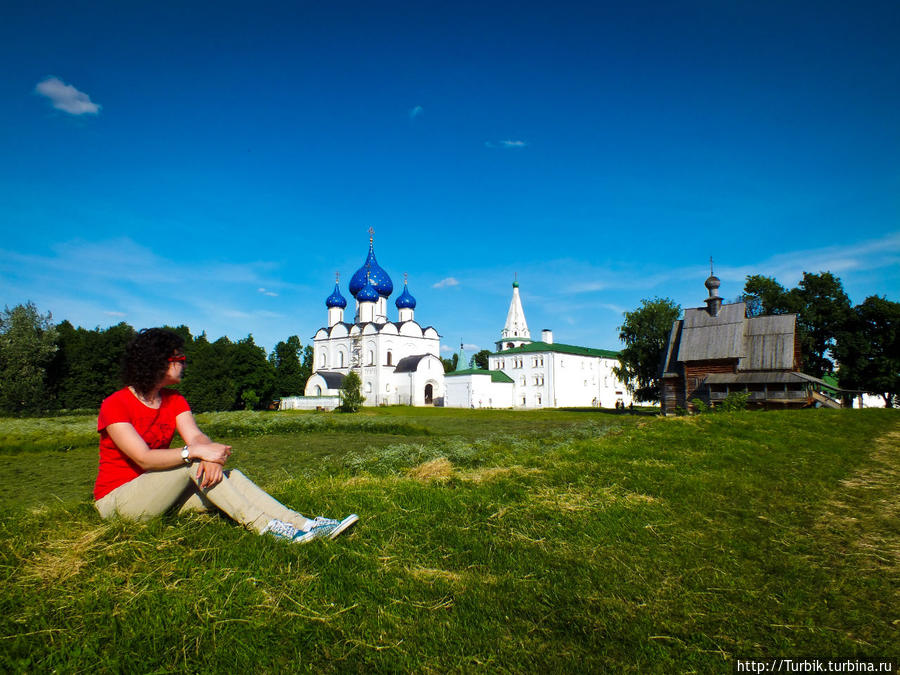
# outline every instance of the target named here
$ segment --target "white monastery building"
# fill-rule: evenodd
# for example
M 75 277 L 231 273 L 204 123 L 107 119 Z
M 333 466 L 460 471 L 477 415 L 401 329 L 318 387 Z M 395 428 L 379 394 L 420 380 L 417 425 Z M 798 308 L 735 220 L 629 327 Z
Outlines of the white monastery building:
M 482 383 L 476 386 L 475 373 L 457 376 L 471 380 L 469 401 L 459 401 L 455 388 L 461 388 L 462 381 L 458 386 L 456 373 L 447 373 L 448 405 L 468 404 L 465 407 L 506 406 L 530 408 L 557 407 L 615 407 L 617 403 L 626 406 L 632 404 L 632 397 L 626 386 L 614 375 L 612 368 L 618 364 L 618 352 L 556 343 L 551 330 L 542 330 L 540 341 L 532 341 L 519 293 L 519 283 L 515 281 L 506 321 L 496 345 L 497 351 L 489 355 L 489 371 L 480 371 Z M 494 373 L 505 375 L 504 380 L 487 383 L 485 376 Z M 507 403 L 510 394 L 513 400 Z
M 397 321 L 388 319 L 388 299 L 393 292 L 393 284 L 388 274 L 377 263 L 370 228 L 370 247 L 365 263 L 352 275 L 348 290 L 356 302 L 352 322 L 346 320 L 347 301 L 340 292 L 338 278 L 333 292 L 325 301 L 328 317 L 327 325 L 316 332 L 313 345 L 314 350 L 313 373 L 306 384 L 305 397 L 329 397 L 331 404 L 322 407 L 334 407 L 343 379 L 352 369 L 361 377 L 364 405 L 403 404 L 416 406 L 441 404 L 444 394 L 444 372 L 440 357 L 440 335 L 432 326 L 422 327 L 415 319 L 416 301 L 409 291 L 405 278 L 403 292 L 396 300 Z

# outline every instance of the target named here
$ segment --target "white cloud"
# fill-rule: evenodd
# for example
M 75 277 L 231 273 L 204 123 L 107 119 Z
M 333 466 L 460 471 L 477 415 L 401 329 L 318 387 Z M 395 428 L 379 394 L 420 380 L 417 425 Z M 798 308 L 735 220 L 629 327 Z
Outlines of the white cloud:
M 423 115 L 424 111 L 423 107 L 421 105 L 417 105 L 411 109 L 408 116 L 412 119 L 414 119 Z
M 528 143 L 524 141 L 520 140 L 512 140 L 509 139 L 501 141 L 501 145 L 506 148 L 522 148 L 527 147 Z
M 449 345 L 445 344 L 441 344 L 441 352 L 446 353 L 451 353 L 455 351 L 454 348 Z
M 459 281 L 453 277 L 448 277 L 436 283 L 431 287 L 436 289 L 457 286 L 459 285 Z
M 98 114 L 101 107 L 99 104 L 93 103 L 88 95 L 72 86 L 66 84 L 56 77 L 49 77 L 35 85 L 35 92 L 46 97 L 52 102 L 53 107 L 73 115 Z
M 267 290 L 266 288 L 260 287 L 259 289 L 258 287 L 258 292 L 264 295 L 271 297 L 278 297 L 278 294 L 274 292 Z
M 475 344 L 468 343 L 464 343 L 463 345 L 463 349 L 467 351 L 476 351 L 474 352 L 480 351 L 479 345 Z
M 108 310 L 103 312 L 106 315 L 112 317 L 117 317 L 119 318 L 127 316 L 127 314 L 123 312 L 117 311 Z

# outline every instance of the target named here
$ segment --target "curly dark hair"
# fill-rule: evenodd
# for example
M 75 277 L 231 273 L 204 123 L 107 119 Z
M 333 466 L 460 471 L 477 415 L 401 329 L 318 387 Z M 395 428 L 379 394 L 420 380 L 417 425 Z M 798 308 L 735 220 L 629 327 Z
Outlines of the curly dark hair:
M 183 348 L 185 339 L 171 330 L 160 328 L 147 328 L 142 330 L 127 344 L 122 364 L 122 381 L 125 386 L 131 386 L 142 395 L 148 395 L 161 381 L 169 366 L 168 359 Z

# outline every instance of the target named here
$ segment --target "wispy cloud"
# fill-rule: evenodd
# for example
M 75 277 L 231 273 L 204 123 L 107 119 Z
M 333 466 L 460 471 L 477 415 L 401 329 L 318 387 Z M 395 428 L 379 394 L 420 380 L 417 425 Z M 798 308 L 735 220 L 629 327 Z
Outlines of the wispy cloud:
M 492 149 L 496 148 L 511 149 L 522 149 L 528 146 L 528 141 L 520 140 L 507 139 L 495 142 L 489 140 L 484 143 L 486 148 Z
M 446 353 L 451 353 L 455 351 L 453 347 L 447 344 L 442 344 L 440 350 L 441 348 L 441 352 Z
M 127 316 L 127 314 L 123 312 L 110 310 L 107 310 L 103 312 L 103 313 L 108 316 L 112 317 L 121 318 Z
M 410 119 L 414 119 L 423 115 L 424 111 L 423 107 L 421 105 L 417 105 L 409 111 L 409 115 Z
M 49 77 L 35 85 L 35 92 L 49 99 L 54 107 L 72 115 L 98 114 L 101 106 L 91 101 L 90 96 L 71 85 L 67 85 L 57 77 Z
M 459 281 L 453 277 L 447 277 L 434 284 L 433 284 L 432 288 L 437 288 L 435 289 L 457 286 L 459 285 Z
M 260 287 L 259 289 L 258 287 L 258 292 L 264 295 L 271 297 L 278 297 L 278 294 L 272 291 L 265 289 L 267 288 Z

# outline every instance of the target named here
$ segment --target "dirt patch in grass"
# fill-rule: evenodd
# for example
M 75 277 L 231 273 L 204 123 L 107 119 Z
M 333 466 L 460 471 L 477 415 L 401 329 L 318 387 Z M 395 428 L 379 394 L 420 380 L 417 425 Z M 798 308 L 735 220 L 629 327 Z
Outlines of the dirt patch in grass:
M 841 488 L 827 503 L 815 526 L 815 530 L 824 536 L 837 541 L 834 550 L 844 556 L 852 557 L 861 568 L 871 570 L 880 570 L 893 574 L 900 573 L 900 503 L 897 499 L 897 487 L 900 483 L 900 431 L 892 431 L 876 439 L 869 463 L 851 477 L 841 481 Z

